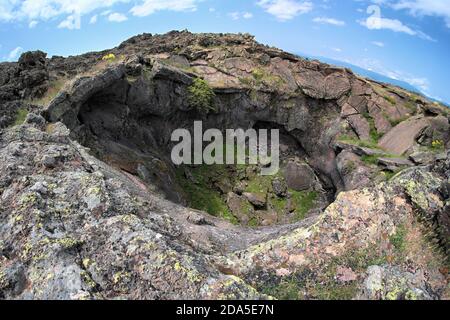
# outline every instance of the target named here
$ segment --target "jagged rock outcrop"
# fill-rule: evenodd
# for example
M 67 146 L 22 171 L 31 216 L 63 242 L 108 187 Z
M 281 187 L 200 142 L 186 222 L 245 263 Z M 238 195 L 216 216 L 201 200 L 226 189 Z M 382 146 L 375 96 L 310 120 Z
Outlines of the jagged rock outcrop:
M 449 110 L 403 89 L 361 78 L 348 70 L 308 60 L 259 44 L 250 35 L 171 33 L 164 35 L 145 34 L 131 38 L 112 50 L 69 58 L 55 57 L 48 60 L 42 52 L 25 53 L 17 63 L 0 64 L 0 176 L 0 297 L 8 299 L 98 299 L 119 298 L 142 299 L 265 299 L 270 297 L 301 299 L 448 299 L 448 268 L 450 225 L 450 195 Z M 170 133 L 177 128 L 192 130 L 194 120 L 202 120 L 204 128 L 275 128 L 280 130 L 281 171 L 274 177 L 260 178 L 257 166 L 175 166 L 170 160 Z M 192 88 L 200 83 L 204 96 L 192 98 Z M 20 110 L 30 112 L 24 119 L 18 117 Z M 192 102 L 206 101 L 207 105 Z

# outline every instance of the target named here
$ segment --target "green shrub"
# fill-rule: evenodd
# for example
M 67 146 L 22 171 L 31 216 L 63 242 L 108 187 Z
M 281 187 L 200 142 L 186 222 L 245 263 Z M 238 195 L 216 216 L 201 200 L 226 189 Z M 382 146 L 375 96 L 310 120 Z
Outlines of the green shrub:
M 113 61 L 117 58 L 116 57 L 113 53 L 109 53 L 111 54 L 108 54 L 102 57 L 102 61 Z
M 188 100 L 190 105 L 195 108 L 199 111 L 207 112 L 212 111 L 216 111 L 214 105 L 214 101 L 215 93 L 205 80 L 199 78 L 195 78 L 192 85 L 188 86 Z
M 407 108 L 414 114 L 417 112 L 417 105 L 415 101 L 410 101 L 412 100 L 408 101 L 403 105 Z
M 377 165 L 378 163 L 379 156 L 375 155 L 363 155 L 361 158 L 362 161 L 367 164 L 372 165 Z

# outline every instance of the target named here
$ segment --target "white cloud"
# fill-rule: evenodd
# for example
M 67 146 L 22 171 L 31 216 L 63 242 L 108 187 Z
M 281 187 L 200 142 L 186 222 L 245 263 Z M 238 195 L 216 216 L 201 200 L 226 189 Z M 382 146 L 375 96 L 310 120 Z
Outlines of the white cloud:
M 79 29 L 81 28 L 81 18 L 79 14 L 72 14 L 74 15 L 70 15 L 58 25 L 58 28 L 62 29 L 65 28 L 70 30 Z
M 279 20 L 284 21 L 292 19 L 300 14 L 304 14 L 310 12 L 313 8 L 312 2 L 308 1 L 286 0 L 260 0 L 256 3 L 260 6 L 268 13 L 274 16 Z
M 17 47 L 11 51 L 8 55 L 7 60 L 10 61 L 15 61 L 23 51 L 23 48 L 21 47 Z
M 89 22 L 90 24 L 94 24 L 96 23 L 98 19 L 98 15 L 95 15 L 91 17 Z
M 114 13 L 116 12 L 112 13 L 108 16 L 108 20 L 111 22 L 123 22 L 129 19 L 126 16 L 126 15 L 119 13 Z
M 385 47 L 385 44 L 383 42 L 377 41 L 372 41 L 371 43 L 374 45 L 383 48 L 381 47 Z
M 232 12 L 228 14 L 231 18 L 231 19 L 235 20 L 239 20 L 241 18 L 245 19 L 249 19 L 253 18 L 253 14 L 249 12 Z
M 317 17 L 313 19 L 313 22 L 323 24 L 328 24 L 336 26 L 344 26 L 345 24 L 345 22 L 337 19 L 324 17 Z
M 198 0 L 143 0 L 143 3 L 138 5 L 134 6 L 130 11 L 133 15 L 142 17 L 150 15 L 158 11 L 164 10 L 177 11 L 195 11 L 197 8 L 197 4 Z
M 36 27 L 38 23 L 36 20 L 34 20 L 29 23 L 29 28 L 32 29 Z
M 184 11 L 191 11 L 196 10 L 197 3 L 203 0 L 22 0 L 0 0 L 0 22 L 13 22 L 26 20 L 31 21 L 46 21 L 60 18 L 58 28 L 77 29 L 81 28 L 81 17 L 88 14 L 92 14 L 94 11 L 103 10 L 104 15 L 109 15 L 112 13 L 111 8 L 115 5 L 121 3 L 129 3 L 133 5 L 131 9 L 132 14 L 138 16 L 146 16 L 161 10 Z
M 393 4 L 393 8 L 399 10 L 403 9 L 408 10 L 411 14 L 415 15 L 424 16 L 436 16 L 445 18 L 446 25 L 450 28 L 450 4 L 448 0 L 400 0 Z
M 387 29 L 396 32 L 400 32 L 405 33 L 411 35 L 416 35 L 415 31 L 414 31 L 410 28 L 402 23 L 400 20 L 394 19 L 370 17 L 365 20 L 361 21 L 360 20 L 360 24 L 371 30 L 376 30 Z
M 408 26 L 404 24 L 399 20 L 373 16 L 366 18 L 366 20 L 358 21 L 361 25 L 371 30 L 380 30 L 384 29 L 389 30 L 400 33 L 404 33 L 413 36 L 417 36 L 425 40 L 436 42 L 437 41 L 430 36 L 423 32 L 418 30 L 414 30 Z
M 339 53 L 343 51 L 341 48 L 331 48 L 332 50 Z
M 0 0 L 0 22 L 13 22 L 25 20 L 32 21 L 32 26 L 41 21 L 55 20 L 59 20 L 58 28 L 64 28 L 72 30 L 81 28 L 81 17 L 96 10 L 104 8 L 108 8 L 118 3 L 128 2 L 131 0 L 26 0 L 22 1 L 14 0 Z
M 376 72 L 389 77 L 396 80 L 400 80 L 408 83 L 414 86 L 420 90 L 424 94 L 429 96 L 430 85 L 431 86 L 430 82 L 427 78 L 414 75 L 404 72 L 397 70 L 392 70 L 384 66 L 379 60 L 366 58 L 361 60 L 355 61 L 348 61 L 351 63 L 365 69 Z
M 229 13 L 229 16 L 232 18 L 230 19 L 237 20 L 239 19 L 239 14 L 240 16 L 239 12 L 231 12 L 233 13 Z

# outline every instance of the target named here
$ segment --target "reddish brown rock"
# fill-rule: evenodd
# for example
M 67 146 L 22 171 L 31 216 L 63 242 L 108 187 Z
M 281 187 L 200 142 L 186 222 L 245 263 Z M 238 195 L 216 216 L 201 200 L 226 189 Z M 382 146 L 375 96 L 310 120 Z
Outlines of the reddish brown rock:
M 416 142 L 416 138 L 420 135 L 422 131 L 430 125 L 429 119 L 421 116 L 416 116 L 405 121 L 401 123 L 388 132 L 379 142 L 379 146 L 389 153 L 401 155 L 405 153 L 409 149 L 414 146 Z

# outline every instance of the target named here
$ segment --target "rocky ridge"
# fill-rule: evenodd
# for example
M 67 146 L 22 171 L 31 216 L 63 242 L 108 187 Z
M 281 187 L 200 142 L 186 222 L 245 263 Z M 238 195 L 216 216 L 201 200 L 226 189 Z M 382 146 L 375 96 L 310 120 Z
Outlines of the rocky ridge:
M 20 299 L 96 299 L 123 298 L 144 299 L 209 298 L 370 299 L 448 299 L 450 136 L 448 109 L 414 93 L 356 76 L 352 71 L 304 59 L 258 43 L 249 35 L 219 34 L 194 34 L 184 31 L 158 35 L 145 34 L 131 38 L 112 50 L 73 57 L 47 59 L 43 52 L 24 53 L 18 63 L 0 63 L 0 250 L 0 297 Z M 282 169 L 277 176 L 263 179 L 257 175 L 258 166 L 234 167 L 173 166 L 170 161 L 170 133 L 176 128 L 192 129 L 193 120 L 201 120 L 208 128 L 278 128 L 281 132 Z

